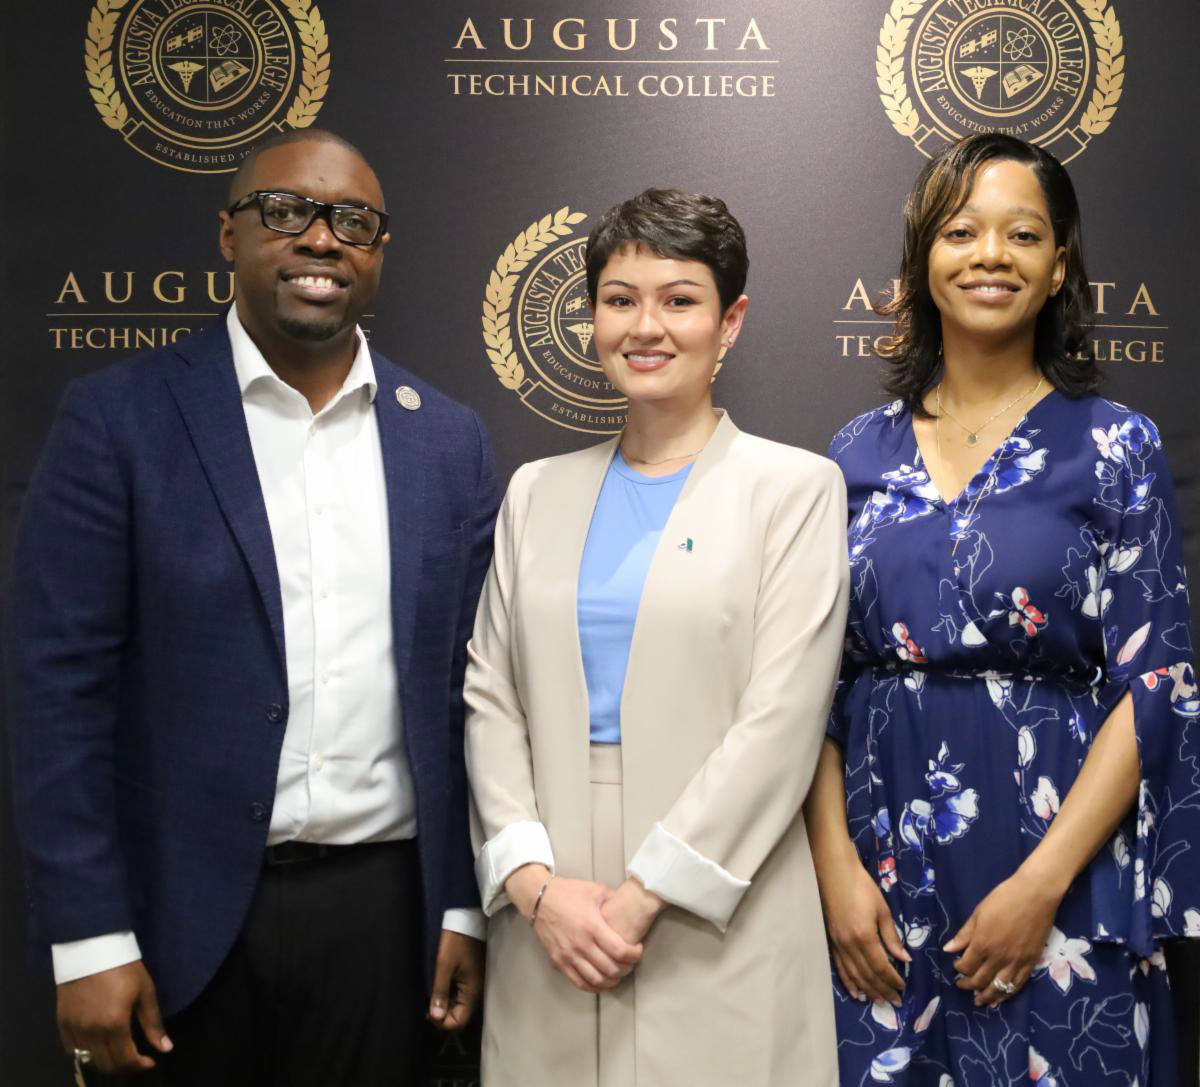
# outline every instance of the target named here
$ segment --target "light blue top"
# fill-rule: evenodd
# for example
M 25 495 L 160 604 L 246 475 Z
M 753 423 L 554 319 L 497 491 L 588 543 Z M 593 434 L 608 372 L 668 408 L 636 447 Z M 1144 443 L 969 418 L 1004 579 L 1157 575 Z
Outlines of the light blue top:
M 593 743 L 621 743 L 620 706 L 635 623 L 645 580 L 659 539 L 691 469 L 691 464 L 668 476 L 650 478 L 631 469 L 618 450 L 607 473 L 594 510 L 581 562 L 578 590 L 578 625 L 590 712 L 590 738 Z

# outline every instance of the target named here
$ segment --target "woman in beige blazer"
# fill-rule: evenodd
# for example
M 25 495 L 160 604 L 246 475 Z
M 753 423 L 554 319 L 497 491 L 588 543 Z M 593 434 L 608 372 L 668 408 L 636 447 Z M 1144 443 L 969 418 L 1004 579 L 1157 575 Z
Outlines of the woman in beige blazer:
M 847 601 L 844 486 L 834 465 L 819 456 L 742 433 L 712 406 L 710 382 L 743 325 L 747 260 L 742 230 L 721 201 L 668 190 L 650 190 L 606 213 L 587 242 L 587 284 L 595 319 L 594 341 L 606 376 L 629 400 L 629 422 L 620 437 L 586 450 L 524 465 L 513 477 L 498 521 L 495 553 L 469 649 L 467 759 L 476 814 L 477 871 L 489 930 L 483 1078 L 486 1087 L 667 1087 L 706 1085 L 834 1087 L 837 1073 L 829 967 L 814 875 L 801 810 L 821 744 L 842 642 Z M 606 587 L 585 581 L 597 536 L 627 541 L 630 563 L 640 547 L 648 567 L 639 595 L 626 601 L 628 663 L 615 699 L 620 743 L 597 741 L 592 602 Z M 616 519 L 605 497 L 610 482 L 626 487 L 635 501 L 664 494 L 641 484 L 674 483 L 679 495 L 651 531 Z

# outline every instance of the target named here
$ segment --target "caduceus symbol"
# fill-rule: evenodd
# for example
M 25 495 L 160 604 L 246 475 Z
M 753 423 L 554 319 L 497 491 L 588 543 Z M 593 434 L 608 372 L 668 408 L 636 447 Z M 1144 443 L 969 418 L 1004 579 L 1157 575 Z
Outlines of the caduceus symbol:
M 992 69 L 982 66 L 974 66 L 974 67 L 963 70 L 963 74 L 967 76 L 971 79 L 975 89 L 976 95 L 981 97 L 988 79 L 997 73 L 996 69 Z
M 172 70 L 176 71 L 180 76 L 183 88 L 185 94 L 189 91 L 190 85 L 195 74 L 203 69 L 203 66 L 191 61 L 181 61 L 167 66 Z
M 582 322 L 567 326 L 567 330 L 575 334 L 580 344 L 581 352 L 586 353 L 590 344 L 594 331 L 594 326 L 592 322 Z

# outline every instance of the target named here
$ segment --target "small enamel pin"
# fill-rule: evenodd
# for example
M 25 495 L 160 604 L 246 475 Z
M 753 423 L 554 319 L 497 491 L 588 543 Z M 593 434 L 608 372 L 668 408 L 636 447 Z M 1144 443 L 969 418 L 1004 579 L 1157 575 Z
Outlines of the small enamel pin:
M 694 540 L 690 537 L 686 537 L 677 544 L 677 549 L 691 553 L 694 549 Z
M 396 398 L 399 404 L 407 410 L 414 411 L 420 408 L 421 404 L 421 399 L 419 393 L 411 387 L 404 385 L 396 389 Z

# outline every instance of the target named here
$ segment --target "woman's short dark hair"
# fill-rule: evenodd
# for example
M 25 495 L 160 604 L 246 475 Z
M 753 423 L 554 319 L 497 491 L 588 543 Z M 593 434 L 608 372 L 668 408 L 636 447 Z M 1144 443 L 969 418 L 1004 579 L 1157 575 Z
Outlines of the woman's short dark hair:
M 703 262 L 713 273 L 723 312 L 743 293 L 748 271 L 748 259 L 744 232 L 738 221 L 719 198 L 672 189 L 651 188 L 603 213 L 588 237 L 585 259 L 588 297 L 595 302 L 599 276 L 613 255 L 628 245 L 642 246 L 661 258 Z
M 1046 302 L 1038 316 L 1035 333 L 1035 364 L 1053 386 L 1070 396 L 1083 395 L 1098 386 L 1101 374 L 1087 342 L 1095 311 L 1083 259 L 1080 215 L 1074 188 L 1064 167 L 1046 150 L 1000 132 L 968 136 L 943 150 L 922 169 L 906 202 L 904 213 L 904 241 L 899 286 L 893 297 L 876 307 L 877 313 L 895 318 L 894 334 L 879 353 L 886 363 L 885 389 L 902 400 L 915 414 L 924 415 L 923 398 L 942 376 L 942 321 L 929 289 L 929 253 L 941 227 L 964 206 L 980 168 L 994 161 L 1014 161 L 1029 166 L 1037 178 L 1049 208 L 1055 244 L 1065 248 L 1065 274 L 1061 290 Z

